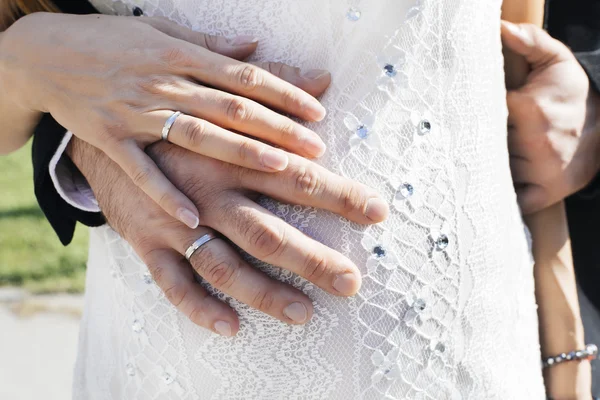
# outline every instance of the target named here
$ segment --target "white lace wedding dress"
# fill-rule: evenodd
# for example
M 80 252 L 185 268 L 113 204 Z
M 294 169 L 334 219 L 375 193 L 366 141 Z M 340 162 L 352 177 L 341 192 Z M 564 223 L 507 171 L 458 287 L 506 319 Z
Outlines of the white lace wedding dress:
M 305 68 L 323 68 L 332 72 L 333 84 L 321 100 L 329 112 L 324 122 L 308 125 L 323 137 L 329 149 L 320 162 L 333 171 L 376 188 L 391 202 L 390 219 L 374 227 L 359 226 L 323 211 L 264 200 L 263 204 L 299 229 L 348 256 L 360 267 L 365 279 L 360 293 L 350 300 L 331 296 L 289 272 L 259 264 L 279 279 L 301 288 L 315 301 L 315 317 L 305 326 L 288 326 L 221 295 L 240 314 L 241 330 L 236 338 L 223 338 L 193 325 L 165 299 L 132 249 L 109 227 L 92 230 L 86 298 L 75 377 L 75 399 L 257 399 L 422 399 L 527 400 L 544 398 L 530 250 L 510 179 L 506 139 L 506 109 L 499 27 L 501 0 L 168 0 L 126 1 L 94 0 L 96 7 L 104 13 L 130 15 L 137 5 L 148 15 L 162 15 L 197 30 L 220 35 L 252 35 L 261 40 L 254 59 L 283 62 Z

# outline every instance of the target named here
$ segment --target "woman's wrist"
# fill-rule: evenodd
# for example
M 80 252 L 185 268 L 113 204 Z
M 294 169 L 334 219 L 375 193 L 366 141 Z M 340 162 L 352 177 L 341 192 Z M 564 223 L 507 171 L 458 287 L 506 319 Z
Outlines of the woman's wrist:
M 61 14 L 45 13 L 40 12 L 22 17 L 2 33 L 0 39 L 0 86 L 2 98 L 9 99 L 13 107 L 19 109 L 21 114 L 27 114 L 33 117 L 48 111 L 47 97 L 52 91 L 43 85 L 47 81 L 43 75 L 49 64 L 46 60 L 42 61 L 43 54 L 38 51 L 36 39 L 40 35 L 39 26 L 45 26 L 44 34 L 51 34 L 47 32 L 54 22 L 51 18 L 60 18 Z
M 553 400 L 587 400 L 591 399 L 591 365 L 589 361 L 582 361 L 564 363 L 544 370 L 544 377 L 547 396 Z

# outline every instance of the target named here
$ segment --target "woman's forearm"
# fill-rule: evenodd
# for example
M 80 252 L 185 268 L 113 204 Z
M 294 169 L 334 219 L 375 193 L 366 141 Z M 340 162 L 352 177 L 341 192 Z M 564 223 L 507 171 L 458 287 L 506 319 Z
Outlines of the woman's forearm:
M 39 112 L 29 109 L 13 96 L 8 95 L 9 78 L 5 67 L 10 61 L 6 54 L 2 54 L 2 42 L 6 32 L 0 32 L 0 128 L 0 154 L 7 154 L 18 149 L 25 144 L 31 135 L 42 114 Z M 27 88 L 22 89 L 27 91 Z
M 540 213 L 527 216 L 527 222 L 533 237 L 533 250 L 535 261 L 534 271 L 536 287 L 536 295 L 538 299 L 541 336 L 541 341 L 543 356 L 548 356 L 583 347 L 583 327 L 580 316 L 566 215 L 563 203 L 559 203 Z
M 535 286 L 538 309 L 541 352 L 544 358 L 585 348 L 583 326 L 580 314 L 566 215 L 563 203 L 559 203 L 541 212 L 527 217 L 527 222 L 532 234 L 533 242 Z M 554 399 L 582 399 L 589 398 L 590 393 L 577 393 L 582 388 L 589 389 L 590 363 L 585 361 L 573 361 L 547 368 L 544 373 L 548 394 Z

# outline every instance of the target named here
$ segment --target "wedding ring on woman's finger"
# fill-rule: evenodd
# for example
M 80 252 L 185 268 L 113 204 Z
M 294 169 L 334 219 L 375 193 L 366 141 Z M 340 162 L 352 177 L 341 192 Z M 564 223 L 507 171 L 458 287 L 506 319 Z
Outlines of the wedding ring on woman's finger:
M 212 240 L 218 238 L 219 236 L 213 232 L 210 232 L 203 235 L 192 243 L 185 251 L 185 257 L 189 262 L 193 255 L 198 249 Z
M 178 117 L 182 114 L 180 111 L 175 111 L 166 121 L 162 129 L 162 135 L 161 133 L 162 140 L 167 141 L 168 141 L 168 138 L 171 128 L 175 122 Z

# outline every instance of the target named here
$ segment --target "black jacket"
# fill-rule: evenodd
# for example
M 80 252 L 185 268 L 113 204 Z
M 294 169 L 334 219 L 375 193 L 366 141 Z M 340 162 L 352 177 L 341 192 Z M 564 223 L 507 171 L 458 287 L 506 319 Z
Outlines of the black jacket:
M 79 221 L 89 226 L 99 226 L 105 221 L 100 213 L 88 213 L 74 208 L 62 200 L 52 184 L 49 173 L 49 162 L 66 131 L 47 114 L 36 128 L 33 146 L 34 181 L 36 196 L 41 207 L 63 244 L 69 244 L 72 238 L 76 222 Z M 600 2 L 593 0 L 548 0 L 547 5 L 547 29 L 551 34 L 571 47 L 586 70 L 595 89 L 600 91 L 600 21 Z M 600 177 L 581 193 L 571 197 L 567 201 L 568 212 L 576 270 L 583 289 L 596 306 L 600 306 L 600 291 L 595 289 L 595 282 L 600 282 L 600 243 L 595 243 L 600 237 L 592 228 L 600 229 L 600 192 Z M 96 12 L 86 1 L 54 1 L 64 12 L 75 13 L 91 13 Z

